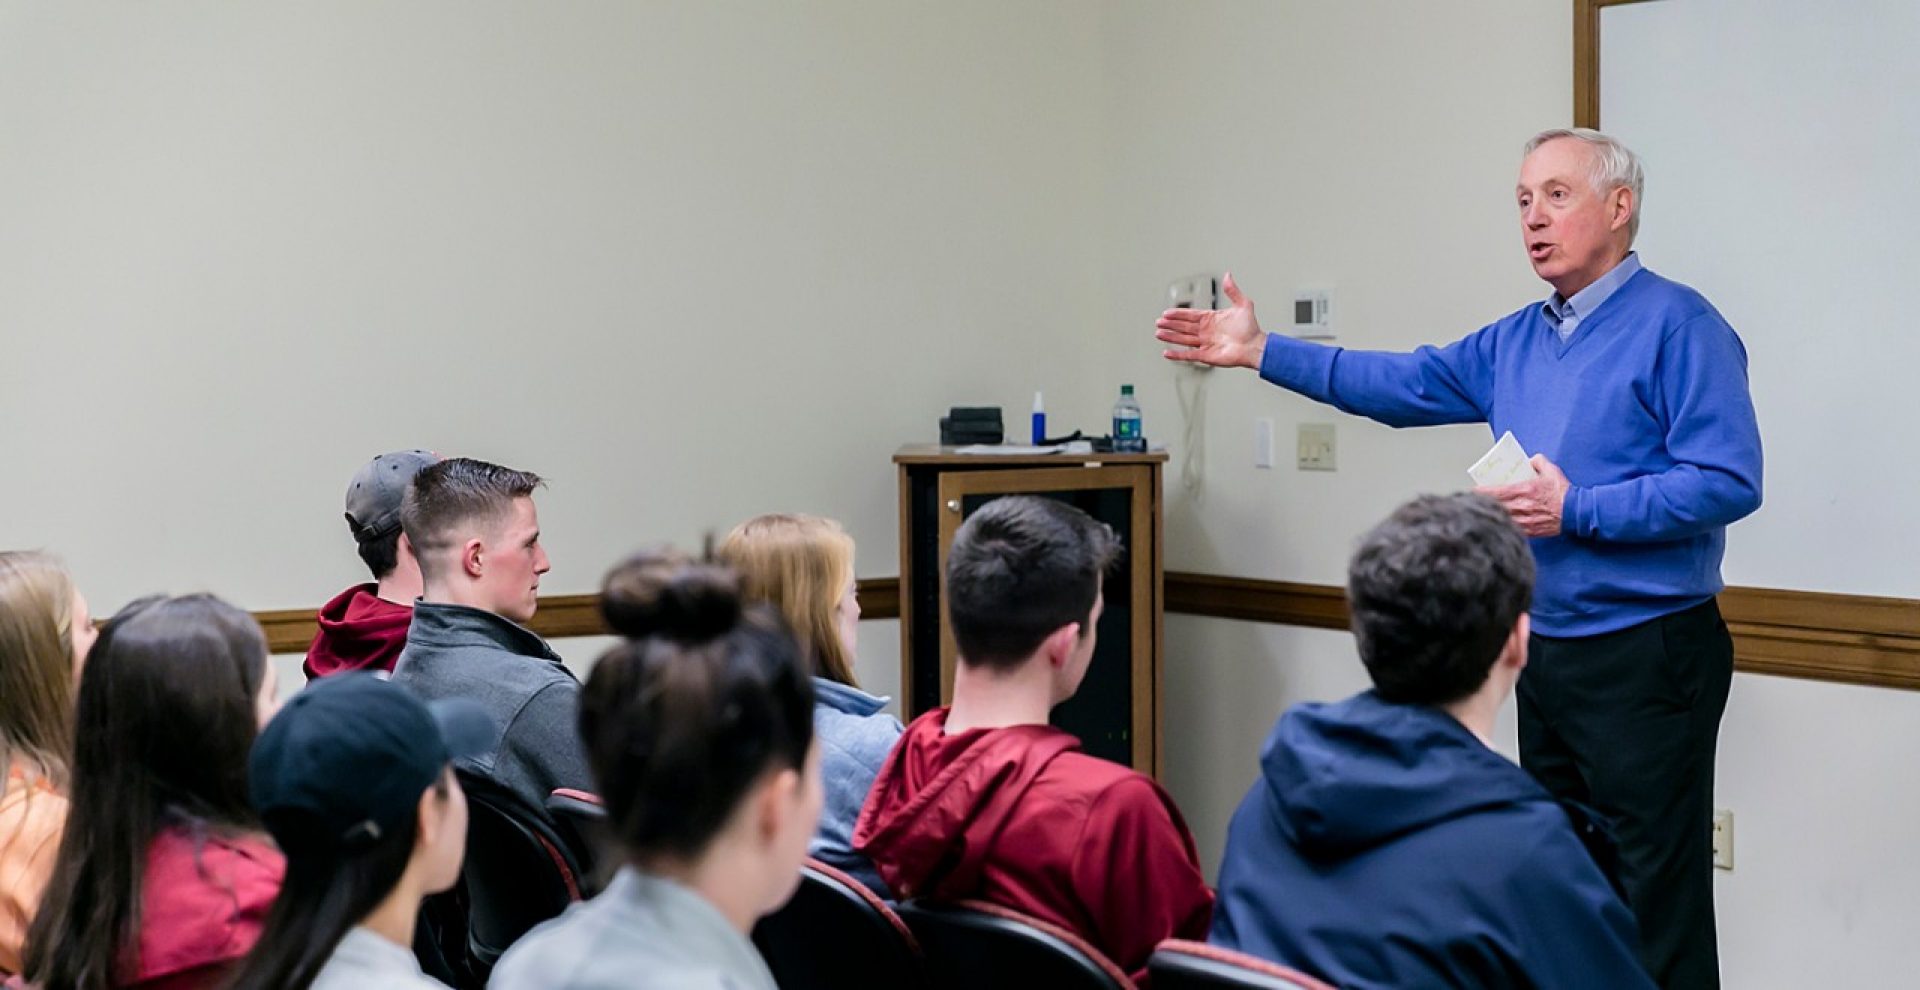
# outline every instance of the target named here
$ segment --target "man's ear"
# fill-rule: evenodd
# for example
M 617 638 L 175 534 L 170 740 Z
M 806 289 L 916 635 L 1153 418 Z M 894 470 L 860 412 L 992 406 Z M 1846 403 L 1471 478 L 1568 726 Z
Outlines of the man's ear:
M 1076 622 L 1068 624 L 1054 631 L 1043 643 L 1043 650 L 1050 665 L 1056 669 L 1065 667 L 1080 639 L 1081 624 Z
M 1627 226 L 1632 217 L 1634 204 L 1634 193 L 1630 187 L 1622 186 L 1614 188 L 1611 198 L 1611 211 L 1610 230 L 1621 230 Z
M 418 560 L 407 534 L 403 530 L 399 536 L 396 545 L 398 555 L 405 558 L 410 558 Z
M 472 579 L 479 579 L 484 572 L 485 543 L 476 537 L 467 541 L 463 546 L 460 552 L 460 566 L 467 576 Z

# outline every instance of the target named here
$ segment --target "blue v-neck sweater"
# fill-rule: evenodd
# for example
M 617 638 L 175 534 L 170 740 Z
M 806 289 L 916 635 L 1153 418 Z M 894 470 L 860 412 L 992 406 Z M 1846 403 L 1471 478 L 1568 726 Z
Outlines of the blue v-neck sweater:
M 1450 345 L 1400 353 L 1351 351 L 1269 334 L 1260 369 L 1261 378 L 1346 411 L 1398 427 L 1487 421 L 1494 437 L 1510 430 L 1528 454 L 1545 454 L 1569 478 L 1561 535 L 1531 540 L 1539 571 L 1531 613 L 1535 633 L 1558 638 L 1608 633 L 1703 602 L 1720 591 L 1726 526 L 1759 508 L 1762 486 L 1761 442 L 1747 384 L 1745 348 L 1729 325 L 1698 292 L 1642 268 L 1613 293 L 1562 343 L 1540 304 L 1532 304 Z

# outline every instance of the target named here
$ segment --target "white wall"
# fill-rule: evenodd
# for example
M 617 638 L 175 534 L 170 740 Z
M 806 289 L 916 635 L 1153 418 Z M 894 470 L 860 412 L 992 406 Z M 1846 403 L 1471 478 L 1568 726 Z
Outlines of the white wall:
M 1285 318 L 1295 286 L 1333 286 L 1339 344 L 1392 350 L 1455 338 L 1542 295 L 1519 247 L 1510 194 L 1521 142 L 1536 130 L 1562 122 L 1569 105 L 1568 11 L 1563 5 L 1516 1 L 1480 4 L 1125 4 L 1112 8 L 1106 24 L 1106 158 L 1111 164 L 1104 292 L 1117 376 L 1139 381 L 1148 434 L 1184 433 L 1175 377 L 1195 379 L 1204 396 L 1206 470 L 1197 494 L 1170 477 L 1167 544 L 1170 569 L 1343 585 L 1346 560 L 1356 536 L 1414 493 L 1465 488 L 1465 470 L 1491 443 L 1484 426 L 1397 432 L 1294 397 L 1241 372 L 1196 372 L 1165 363 L 1150 331 L 1169 280 L 1192 272 L 1232 270 L 1270 326 Z M 1257 748 L 1279 713 L 1296 701 L 1345 697 L 1367 683 L 1346 634 L 1177 616 L 1168 626 L 1167 780 L 1189 817 L 1211 870 L 1230 814 L 1256 773 Z M 1339 471 L 1299 472 L 1291 468 L 1294 428 L 1304 421 L 1336 424 Z M 1253 420 L 1275 420 L 1279 469 L 1253 468 Z M 1174 44 L 1206 24 L 1206 46 Z M 1509 754 L 1516 751 L 1510 717 L 1500 735 Z
M 554 593 L 591 591 L 612 559 L 646 541 L 683 542 L 773 508 L 833 514 L 853 529 L 863 576 L 897 572 L 893 449 L 937 437 L 936 418 L 954 403 L 1004 404 L 1021 431 L 1033 388 L 1045 387 L 1059 423 L 1105 415 L 1107 383 L 1077 375 L 1095 316 L 1095 125 L 1096 39 L 1089 3 L 485 3 L 415 0 L 314 5 L 0 3 L 0 334 L 9 352 L 0 366 L 0 545 L 58 548 L 103 611 L 148 590 L 212 588 L 251 608 L 313 606 L 362 574 L 339 516 L 347 477 L 374 452 L 414 445 L 493 459 L 550 477 L 539 500 Z
M 1920 8 L 1904 0 L 1871 0 L 1826 9 L 1777 0 L 1692 0 L 1614 7 L 1603 14 L 1602 120 L 1647 159 L 1650 174 L 1641 244 L 1664 272 L 1703 288 L 1742 335 L 1751 353 L 1751 381 L 1767 452 L 1767 506 L 1731 538 L 1725 573 L 1732 583 L 1920 598 L 1920 519 L 1903 507 L 1920 485 L 1912 378 L 1920 351 L 1900 290 L 1920 262 L 1906 222 L 1915 156 L 1920 156 L 1920 105 L 1891 95 L 1920 92 Z M 1920 806 L 1908 755 L 1920 748 L 1920 694 L 1741 677 L 1723 730 L 1718 803 L 1735 811 L 1737 868 L 1717 883 L 1729 986 L 1909 983 L 1920 954 L 1911 934 L 1920 923 L 1920 863 L 1901 851 Z
M 1388 350 L 1450 340 L 1546 293 L 1520 253 L 1511 195 L 1520 142 L 1537 129 L 1567 124 L 1571 97 L 1569 4 L 1125 4 L 1107 22 L 1108 304 L 1121 376 L 1140 382 L 1149 433 L 1181 433 L 1175 376 L 1146 335 L 1172 278 L 1231 267 L 1270 321 L 1282 319 L 1295 286 L 1333 285 L 1340 345 Z M 1650 106 L 1684 98 L 1671 66 L 1694 59 L 1720 129 L 1672 120 L 1662 132 L 1706 153 L 1681 162 L 1651 158 L 1644 260 L 1705 290 L 1746 334 L 1769 457 L 1769 506 L 1730 533 L 1730 582 L 1915 597 L 1910 518 L 1890 506 L 1911 488 L 1913 343 L 1894 288 L 1918 260 L 1895 215 L 1913 153 L 1889 147 L 1912 137 L 1912 109 L 1887 95 L 1910 91 L 1913 7 L 1895 2 L 1844 18 L 1787 3 L 1761 4 L 1736 17 L 1705 2 L 1616 7 L 1608 19 L 1677 11 L 1712 27 L 1692 35 L 1660 31 L 1664 46 L 1640 55 Z M 1723 732 L 1717 804 L 1736 810 L 1737 870 L 1716 875 L 1726 985 L 1765 988 L 1834 981 L 1901 986 L 1920 960 L 1910 933 L 1920 918 L 1920 869 L 1901 853 L 1908 824 L 1920 815 L 1909 757 L 1920 745 L 1920 698 L 1909 693 L 1738 675 Z M 1492 440 L 1482 427 L 1393 432 L 1268 388 L 1243 372 L 1205 375 L 1207 472 L 1198 496 L 1170 486 L 1168 565 L 1180 569 L 1339 584 L 1353 538 L 1412 492 L 1464 488 L 1463 470 Z M 1168 780 L 1209 860 L 1216 860 L 1227 819 L 1256 773 L 1256 749 L 1280 711 L 1299 700 L 1337 698 L 1365 686 L 1347 634 L 1175 616 L 1168 624 Z M 1298 422 L 1337 424 L 1340 471 L 1302 474 L 1285 466 Z M 1754 57 L 1753 29 L 1839 55 L 1846 69 Z M 1276 420 L 1282 468 L 1251 467 L 1253 419 Z M 1759 204 L 1741 231 L 1680 209 L 1695 198 L 1705 206 Z M 1757 107 L 1773 101 L 1821 112 L 1819 124 L 1785 132 Z M 1872 465 L 1873 484 L 1848 484 L 1834 473 L 1841 464 Z M 1791 146 L 1791 181 L 1761 165 Z M 1866 178 L 1887 183 L 1863 198 L 1848 195 Z M 1758 273 L 1753 256 L 1800 271 Z M 1860 35 L 1897 28 L 1863 53 Z M 1767 188 L 1736 193 L 1745 170 Z M 1510 705 L 1502 748 L 1515 750 Z M 1629 44 L 1608 28 L 1606 52 Z M 1809 217 L 1838 223 L 1811 235 Z

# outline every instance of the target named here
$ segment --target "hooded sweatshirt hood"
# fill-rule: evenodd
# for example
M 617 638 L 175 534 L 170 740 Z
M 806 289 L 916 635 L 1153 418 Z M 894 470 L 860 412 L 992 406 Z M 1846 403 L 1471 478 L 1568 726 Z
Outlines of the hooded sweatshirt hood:
M 1263 748 L 1261 764 L 1268 799 L 1282 833 L 1310 860 L 1337 860 L 1354 856 L 1407 834 L 1478 811 L 1527 802 L 1553 803 L 1548 792 L 1445 712 L 1429 707 L 1388 703 L 1370 691 L 1338 703 L 1300 705 L 1283 716 Z
M 979 886 L 983 866 L 999 834 L 1037 778 L 1059 755 L 1080 749 L 1079 739 L 1053 726 L 1025 725 L 945 734 L 946 712 L 943 708 L 918 718 L 891 752 L 876 779 L 854 830 L 854 846 L 871 857 L 887 885 L 900 897 L 967 896 Z
M 319 629 L 309 649 L 304 668 L 309 680 L 349 670 L 377 670 L 391 672 L 406 642 L 413 612 L 410 607 L 386 601 L 376 595 L 377 585 L 370 583 L 349 588 L 324 606 L 318 614 Z

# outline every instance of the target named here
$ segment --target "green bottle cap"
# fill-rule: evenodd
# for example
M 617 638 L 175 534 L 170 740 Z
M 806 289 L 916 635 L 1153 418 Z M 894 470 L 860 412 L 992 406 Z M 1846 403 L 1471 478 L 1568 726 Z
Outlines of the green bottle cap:
M 1130 396 L 1134 394 L 1134 386 L 1130 384 L 1123 384 L 1121 387 L 1121 394 L 1124 396 Z

